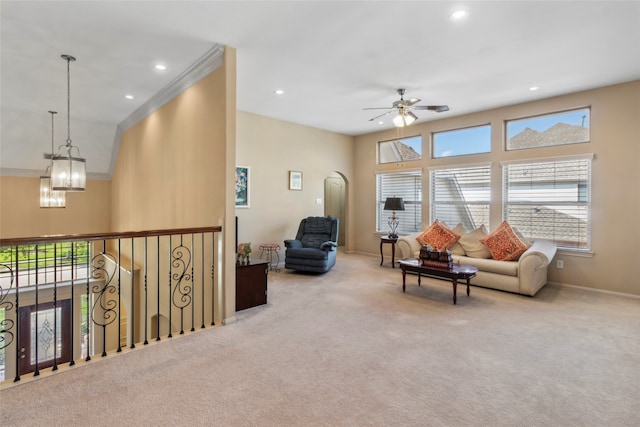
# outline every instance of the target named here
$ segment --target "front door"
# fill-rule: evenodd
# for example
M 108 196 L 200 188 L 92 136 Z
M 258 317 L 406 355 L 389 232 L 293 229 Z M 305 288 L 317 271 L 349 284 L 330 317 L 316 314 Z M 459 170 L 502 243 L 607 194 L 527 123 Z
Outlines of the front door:
M 20 307 L 19 312 L 19 321 L 20 335 L 19 342 L 20 354 L 19 371 L 20 375 L 53 366 L 55 361 L 57 364 L 70 362 L 70 342 L 71 300 L 57 301 L 57 307 L 51 302 L 30 306 Z

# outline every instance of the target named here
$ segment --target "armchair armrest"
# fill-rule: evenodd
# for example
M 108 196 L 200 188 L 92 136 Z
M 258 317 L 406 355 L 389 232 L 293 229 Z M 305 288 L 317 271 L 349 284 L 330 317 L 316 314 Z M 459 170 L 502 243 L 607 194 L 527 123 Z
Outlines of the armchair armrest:
M 302 248 L 303 246 L 300 240 L 296 240 L 288 239 L 289 240 L 284 240 L 285 247 L 288 248 Z
M 337 243 L 332 241 L 327 241 L 323 243 L 322 242 L 321 249 L 327 251 L 332 251 L 336 250 L 337 246 Z

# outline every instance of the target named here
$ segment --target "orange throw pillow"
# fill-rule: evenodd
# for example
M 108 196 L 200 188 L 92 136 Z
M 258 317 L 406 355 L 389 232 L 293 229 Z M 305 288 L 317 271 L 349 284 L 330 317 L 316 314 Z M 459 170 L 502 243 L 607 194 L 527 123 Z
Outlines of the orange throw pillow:
M 487 236 L 480 239 L 480 242 L 486 246 L 489 250 L 493 259 L 507 261 L 517 260 L 532 244 L 517 235 L 515 230 L 504 220 L 494 231 Z
M 452 248 L 453 244 L 457 242 L 460 237 L 460 235 L 456 233 L 445 225 L 435 220 L 423 233 L 415 239 L 422 245 L 427 245 L 438 250 L 442 250 Z

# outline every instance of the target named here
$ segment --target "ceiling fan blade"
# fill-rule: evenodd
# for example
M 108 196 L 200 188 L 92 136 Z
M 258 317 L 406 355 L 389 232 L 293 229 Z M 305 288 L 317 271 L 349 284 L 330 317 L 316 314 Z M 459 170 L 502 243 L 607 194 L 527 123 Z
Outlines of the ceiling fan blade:
M 367 108 L 363 108 L 363 110 L 368 110 L 385 109 L 389 109 L 389 107 L 369 107 Z
M 427 106 L 414 106 L 413 109 L 420 110 L 428 110 L 438 112 L 438 113 L 443 112 L 449 111 L 449 107 L 446 105 L 429 105 Z
M 376 116 L 372 118 L 368 120 L 371 121 L 372 121 L 384 116 L 391 113 L 395 111 L 396 110 L 390 110 L 386 112 L 377 116 Z
M 417 98 L 412 98 L 409 100 L 405 101 L 405 105 L 408 106 L 412 106 L 417 103 L 421 101 L 421 99 Z

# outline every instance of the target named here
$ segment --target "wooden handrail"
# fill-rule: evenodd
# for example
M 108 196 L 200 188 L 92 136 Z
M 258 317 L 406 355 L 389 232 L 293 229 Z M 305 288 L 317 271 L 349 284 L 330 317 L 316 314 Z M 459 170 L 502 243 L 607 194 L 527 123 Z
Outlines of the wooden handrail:
M 208 227 L 203 227 L 157 230 L 119 232 L 80 234 L 56 235 L 0 239 L 0 247 L 16 246 L 34 244 L 76 241 L 87 241 L 106 240 L 130 238 L 149 237 L 172 235 L 191 234 L 217 232 L 222 232 L 222 226 L 212 226 Z

